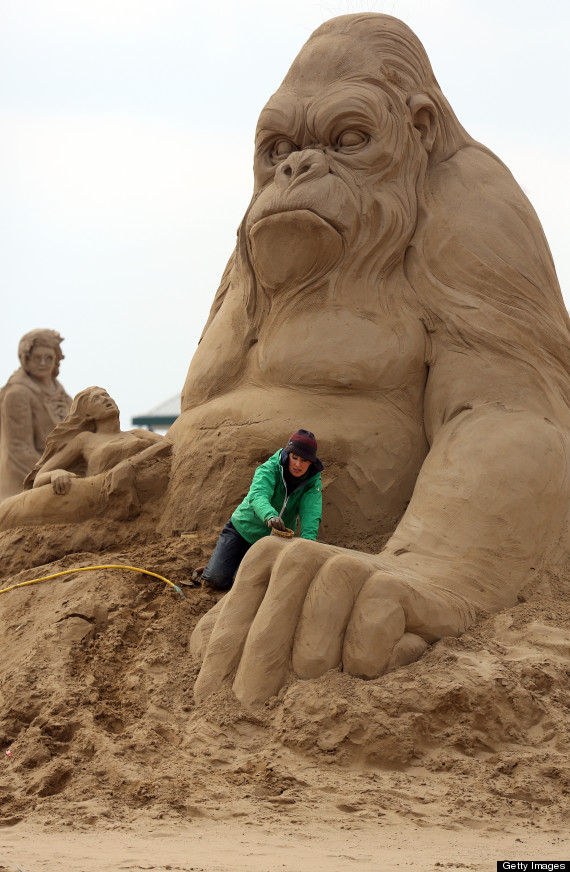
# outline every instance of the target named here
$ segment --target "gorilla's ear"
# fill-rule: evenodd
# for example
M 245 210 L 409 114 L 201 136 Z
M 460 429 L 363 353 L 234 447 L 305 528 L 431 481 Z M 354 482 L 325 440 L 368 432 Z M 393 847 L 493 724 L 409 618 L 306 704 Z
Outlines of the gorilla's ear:
M 414 126 L 420 133 L 422 144 L 429 155 L 433 147 L 437 133 L 438 127 L 438 120 L 435 107 L 433 103 L 428 97 L 420 93 L 408 97 L 407 104 L 411 114 Z

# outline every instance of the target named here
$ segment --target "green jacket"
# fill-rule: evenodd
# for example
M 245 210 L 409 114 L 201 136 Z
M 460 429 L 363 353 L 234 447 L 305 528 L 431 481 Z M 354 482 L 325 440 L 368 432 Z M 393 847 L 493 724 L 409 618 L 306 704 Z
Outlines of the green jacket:
M 298 517 L 301 521 L 300 537 L 306 539 L 316 540 L 322 515 L 322 488 L 320 472 L 314 463 L 309 468 L 309 477 L 290 493 L 287 499 L 283 465 L 288 462 L 288 455 L 280 448 L 275 454 L 257 468 L 247 495 L 231 516 L 231 521 L 242 537 L 252 544 L 265 536 L 270 535 L 272 529 L 265 524 L 269 518 L 281 515 L 284 525 L 295 531 Z

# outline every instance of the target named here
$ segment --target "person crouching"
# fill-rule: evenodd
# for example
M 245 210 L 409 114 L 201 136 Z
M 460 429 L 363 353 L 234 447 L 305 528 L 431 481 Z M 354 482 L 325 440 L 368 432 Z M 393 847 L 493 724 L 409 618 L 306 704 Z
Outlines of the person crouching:
M 300 428 L 292 434 L 285 448 L 279 449 L 266 461 L 257 468 L 247 495 L 233 513 L 221 532 L 213 552 L 201 576 L 204 585 L 215 590 L 225 591 L 231 588 L 241 561 L 251 546 L 260 539 L 271 534 L 272 527 L 282 532 L 288 528 L 294 531 L 300 520 L 300 538 L 316 540 L 322 515 L 322 494 L 321 473 L 324 468 L 317 455 L 317 442 L 313 432 Z

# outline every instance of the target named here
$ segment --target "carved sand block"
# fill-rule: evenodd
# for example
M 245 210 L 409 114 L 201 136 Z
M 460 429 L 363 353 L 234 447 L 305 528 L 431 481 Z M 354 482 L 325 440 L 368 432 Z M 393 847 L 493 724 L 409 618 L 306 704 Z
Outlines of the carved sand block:
M 0 506 L 0 530 L 20 526 L 75 523 L 99 516 L 121 520 L 138 516 L 143 504 L 162 495 L 168 482 L 170 442 L 160 435 L 144 430 L 120 431 L 119 411 L 114 401 L 103 388 L 89 387 L 74 397 L 68 416 L 49 434 L 44 453 L 26 479 L 24 492 L 5 500 Z
M 190 511 L 197 525 L 222 526 L 244 491 L 252 468 L 298 423 L 316 433 L 325 466 L 323 536 L 334 545 L 267 538 L 248 551 L 232 591 L 198 629 L 192 647 L 205 657 L 195 691 L 199 701 L 229 679 L 243 703 L 257 704 L 278 691 L 292 670 L 303 679 L 337 667 L 368 679 L 412 660 L 441 636 L 462 634 L 479 613 L 513 605 L 522 586 L 566 549 L 570 417 L 569 324 L 548 246 L 533 208 L 502 161 L 466 133 L 441 92 L 421 43 L 401 21 L 386 15 L 361 14 L 332 19 L 313 33 L 261 114 L 256 135 L 254 192 L 185 385 L 181 416 L 170 432 L 177 451 L 164 523 L 172 525 Z M 376 555 L 336 547 L 377 530 L 390 534 L 386 546 Z M 224 498 L 213 503 L 206 482 L 216 481 Z

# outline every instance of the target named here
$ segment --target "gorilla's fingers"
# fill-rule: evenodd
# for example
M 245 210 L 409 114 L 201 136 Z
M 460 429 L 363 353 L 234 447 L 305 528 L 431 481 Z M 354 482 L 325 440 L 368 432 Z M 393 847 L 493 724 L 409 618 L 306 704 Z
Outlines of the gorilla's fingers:
M 460 636 L 474 619 L 474 611 L 464 599 L 450 590 L 427 585 L 422 580 L 397 578 L 390 571 L 380 571 L 371 576 L 365 583 L 358 597 L 346 631 L 343 655 L 343 669 L 351 674 L 371 678 L 418 658 L 426 647 L 419 640 L 433 642 L 445 636 Z M 405 633 L 412 638 L 403 638 Z
M 239 660 L 246 637 L 252 622 L 267 589 L 273 565 L 288 543 L 275 537 L 268 537 L 247 553 L 240 567 L 234 586 L 224 598 L 207 646 L 202 666 L 194 687 L 194 697 L 198 703 L 218 689 L 235 668 Z
M 475 609 L 463 596 L 443 586 L 446 582 L 439 572 L 439 568 L 426 562 L 420 569 L 423 577 L 414 579 L 410 576 L 405 580 L 392 579 L 401 586 L 401 600 L 405 610 L 407 631 L 417 635 L 431 643 L 447 636 L 458 636 L 466 630 L 476 617 Z
M 404 585 L 378 572 L 369 577 L 361 589 L 346 631 L 343 652 L 343 669 L 350 674 L 365 678 L 376 678 L 386 670 L 395 645 L 404 635 L 406 622 L 402 599 Z
M 293 670 L 302 678 L 315 678 L 341 663 L 343 642 L 347 624 L 357 596 L 365 580 L 374 570 L 360 559 L 345 555 L 337 555 L 328 560 L 321 569 L 310 588 L 303 607 L 293 649 Z
M 275 565 L 267 592 L 249 632 L 233 687 L 236 696 L 246 705 L 262 702 L 277 692 L 286 680 L 294 636 L 307 590 L 313 579 L 330 554 L 329 546 L 302 540 L 294 540 L 288 544 Z
M 213 630 L 224 603 L 224 599 L 220 599 L 197 623 L 190 637 L 190 654 L 203 659 Z
M 412 633 L 406 632 L 400 640 L 395 646 L 390 657 L 385 672 L 391 671 L 401 666 L 407 665 L 418 660 L 428 646 L 428 643 L 421 637 Z

